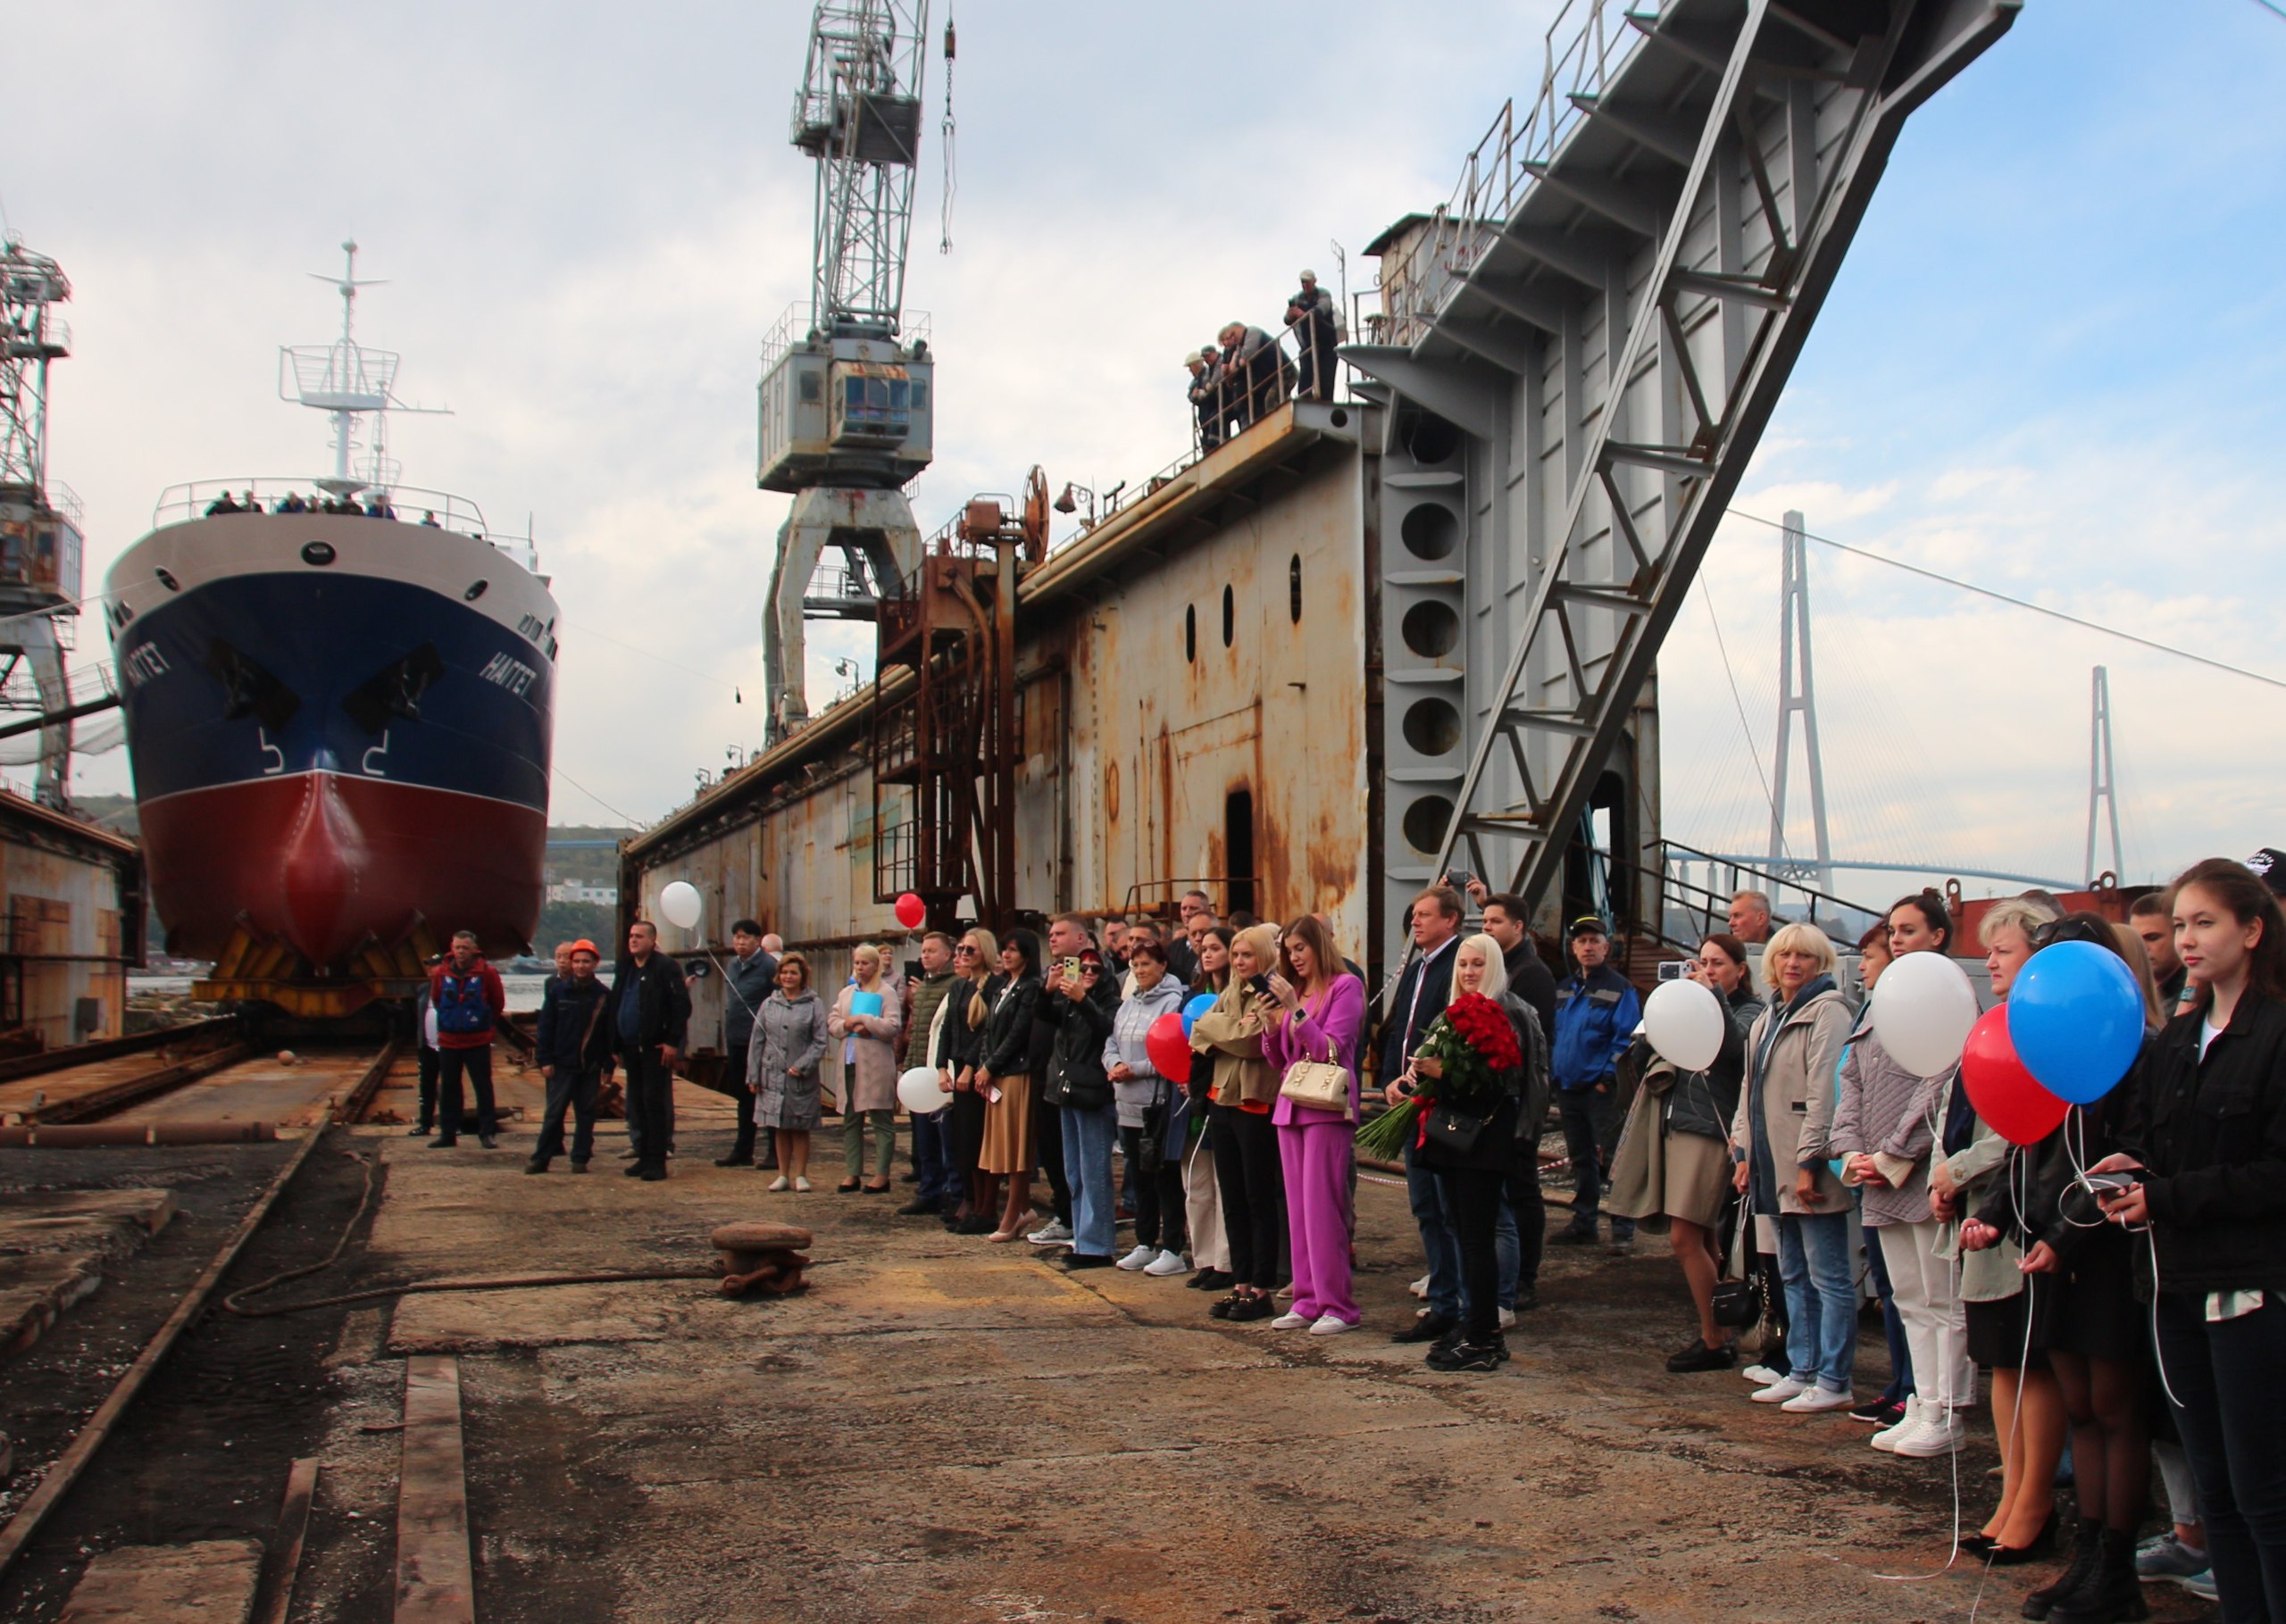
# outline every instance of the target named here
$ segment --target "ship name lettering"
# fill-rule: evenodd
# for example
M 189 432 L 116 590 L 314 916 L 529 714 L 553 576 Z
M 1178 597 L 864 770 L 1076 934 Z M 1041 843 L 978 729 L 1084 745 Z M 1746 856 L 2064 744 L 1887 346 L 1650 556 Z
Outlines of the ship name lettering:
M 498 654 L 492 657 L 480 673 L 483 678 L 520 696 L 527 694 L 537 678 L 537 671 L 505 654 Z
M 171 668 L 162 652 L 154 643 L 145 642 L 129 652 L 124 663 L 130 685 L 138 689 L 149 681 L 170 671 Z

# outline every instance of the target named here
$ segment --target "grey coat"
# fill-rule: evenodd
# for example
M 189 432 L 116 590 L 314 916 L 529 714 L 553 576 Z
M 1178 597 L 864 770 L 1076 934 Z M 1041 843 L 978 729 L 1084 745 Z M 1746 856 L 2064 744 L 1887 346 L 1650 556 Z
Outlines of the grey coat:
M 1869 1016 L 1852 1033 L 1840 1074 L 1840 1094 L 1828 1146 L 1835 1158 L 1861 1153 L 1874 1156 L 1889 1183 L 1859 1183 L 1864 1222 L 1870 1227 L 1931 1221 L 1927 1168 L 1948 1074 L 1922 1079 L 1892 1059 L 1873 1031 Z M 1858 1182 L 1845 1172 L 1844 1183 Z
M 755 1093 L 755 1120 L 761 1127 L 804 1131 L 816 1128 L 822 1121 L 820 1066 L 828 1045 L 827 1015 L 814 993 L 805 988 L 791 999 L 780 988 L 762 1006 L 755 1041 L 749 1048 L 748 1084 Z

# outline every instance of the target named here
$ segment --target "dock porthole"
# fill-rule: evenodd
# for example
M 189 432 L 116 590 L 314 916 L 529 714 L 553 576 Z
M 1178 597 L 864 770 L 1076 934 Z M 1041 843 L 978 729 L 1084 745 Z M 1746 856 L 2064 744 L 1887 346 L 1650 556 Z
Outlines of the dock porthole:
M 1184 624 L 1184 647 L 1187 662 L 1195 663 L 1197 659 L 1196 645 L 1196 605 L 1186 605 Z
M 1302 614 L 1302 564 L 1299 556 L 1296 552 L 1289 560 L 1289 620 L 1298 626 Z
M 1231 586 L 1226 585 L 1222 598 L 1222 642 L 1227 649 L 1231 646 L 1234 636 L 1234 595 Z

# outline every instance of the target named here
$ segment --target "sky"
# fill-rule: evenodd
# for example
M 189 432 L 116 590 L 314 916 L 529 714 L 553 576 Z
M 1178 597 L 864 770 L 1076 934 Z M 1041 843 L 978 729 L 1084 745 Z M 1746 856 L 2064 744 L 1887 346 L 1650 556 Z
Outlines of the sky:
M 390 441 L 408 483 L 474 497 L 497 533 L 531 527 L 563 610 L 554 820 L 650 821 L 762 737 L 761 603 L 785 499 L 753 488 L 758 342 L 809 284 L 812 168 L 786 141 L 809 15 L 795 0 L 452 4 L 90 4 L 16 17 L 10 141 L 0 160 L 6 225 L 72 278 L 75 354 L 57 365 L 51 470 L 87 503 L 91 591 L 171 483 L 323 471 L 326 421 L 277 398 L 277 346 L 332 337 L 341 240 L 361 243 L 360 337 L 405 354 L 400 395 L 455 415 L 396 419 Z M 1912 121 L 1734 505 L 1748 517 L 1803 511 L 1812 531 L 2286 679 L 2274 642 L 2286 532 L 2267 480 L 2285 432 L 2286 22 L 2249 0 L 2116 1 L 2031 0 L 2015 30 Z M 972 0 L 958 8 L 952 252 L 941 254 L 943 62 L 932 48 L 907 304 L 930 312 L 939 380 L 938 462 L 912 488 L 924 531 L 975 490 L 1015 491 L 1030 466 L 1100 489 L 1164 466 L 1186 443 L 1179 355 L 1232 317 L 1268 324 L 1299 266 L 1364 287 L 1362 246 L 1398 214 L 1438 202 L 1506 96 L 1531 94 L 1553 4 L 1456 0 L 1410 30 L 1386 6 L 1163 4 L 1147 9 Z M 1840 857 L 2075 876 L 2087 826 L 2090 667 L 2109 667 L 2127 878 L 2149 880 L 2202 855 L 2286 844 L 2271 764 L 2286 746 L 2286 692 L 1930 586 L 1813 545 L 1813 638 L 1833 849 Z M 1777 532 L 1744 515 L 1727 524 L 1662 658 L 1667 831 L 1706 850 L 1763 850 L 1777 694 Z M 827 630 L 812 637 L 813 709 L 866 635 Z M 82 792 L 125 790 L 125 754 L 80 762 Z M 1836 887 L 1878 903 L 1903 879 L 1845 872 Z M 1808 849 L 1808 809 L 1796 796 L 1788 845 Z

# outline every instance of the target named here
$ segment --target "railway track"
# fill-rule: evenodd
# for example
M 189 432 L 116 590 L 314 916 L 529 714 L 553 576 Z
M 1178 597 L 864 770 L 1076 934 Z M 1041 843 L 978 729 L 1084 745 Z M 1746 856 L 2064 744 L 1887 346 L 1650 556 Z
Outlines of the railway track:
M 226 1276 L 313 1156 L 330 1128 L 356 1121 L 369 1108 L 400 1052 L 395 1040 L 362 1058 L 347 1087 L 331 1087 L 332 1071 L 316 1070 L 305 1081 L 325 1088 L 321 1106 L 294 1148 L 88 1420 L 79 1427 L 0 1532 L 0 1576 L 5 1576 L 86 1472 L 171 1350 L 213 1304 Z M 102 1103 L 88 1104 L 96 1095 L 81 1095 L 73 1103 L 85 1108 L 69 1121 L 23 1125 L 6 1131 L 21 1135 L 69 1136 L 105 1129 L 142 1108 L 179 1098 L 179 1093 L 248 1064 L 247 1045 L 234 1043 L 188 1062 L 174 1062 L 100 1089 Z M 124 1132 L 154 1136 L 105 1140 L 27 1138 L 25 1143 L 183 1143 L 175 1134 L 196 1122 L 120 1124 Z M 276 1137 L 276 1124 L 240 1123 L 240 1129 L 266 1126 L 267 1133 L 240 1132 L 240 1137 Z M 110 1121 L 88 1122 L 85 1117 L 116 1112 Z

